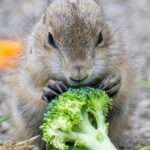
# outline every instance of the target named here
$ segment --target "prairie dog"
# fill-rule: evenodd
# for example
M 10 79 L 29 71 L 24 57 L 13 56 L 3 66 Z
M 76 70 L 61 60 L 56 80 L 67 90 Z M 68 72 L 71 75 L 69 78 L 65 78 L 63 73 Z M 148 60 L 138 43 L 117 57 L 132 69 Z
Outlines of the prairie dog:
M 16 71 L 4 81 L 8 83 L 5 88 L 6 94 L 4 104 L 7 109 L 7 113 L 11 116 L 9 122 L 13 128 L 11 134 L 15 134 L 11 140 L 17 142 L 31 137 L 35 135 L 39 132 L 38 128 L 41 122 L 43 114 L 47 106 L 47 100 L 67 90 L 68 87 L 73 86 L 77 87 L 84 86 L 89 86 L 99 88 L 105 90 L 113 99 L 113 109 L 110 116 L 110 136 L 113 141 L 116 142 L 121 133 L 122 126 L 126 120 L 125 114 L 128 103 L 128 97 L 132 87 L 133 80 L 132 75 L 131 66 L 128 62 L 128 60 L 124 46 L 117 33 L 113 31 L 113 28 L 107 24 L 100 1 L 96 0 L 54 0 L 49 6 L 34 29 L 28 44 L 28 48 L 23 60 Z

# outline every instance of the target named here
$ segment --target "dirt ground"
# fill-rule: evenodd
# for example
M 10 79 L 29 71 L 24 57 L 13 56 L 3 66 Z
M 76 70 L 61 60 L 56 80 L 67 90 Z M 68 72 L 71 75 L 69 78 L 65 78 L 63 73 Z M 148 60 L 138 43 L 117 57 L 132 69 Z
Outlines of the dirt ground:
M 104 10 L 107 20 L 113 23 L 117 30 L 121 30 L 123 34 L 124 40 L 132 63 L 135 67 L 137 77 L 137 81 L 147 78 L 150 78 L 149 73 L 146 76 L 146 72 L 149 72 L 150 68 L 149 66 L 150 64 L 150 1 L 148 0 L 103 0 Z M 19 38 L 23 39 L 27 37 L 32 29 L 32 27 L 37 21 L 44 9 L 46 8 L 48 1 L 44 0 L 0 0 L 0 38 Z M 135 145 L 145 145 L 150 146 L 150 89 L 147 89 L 140 86 L 140 84 L 137 84 L 134 96 L 133 96 L 131 104 L 131 112 L 129 118 L 130 122 L 127 129 L 125 130 L 122 142 L 122 149 L 128 150 Z

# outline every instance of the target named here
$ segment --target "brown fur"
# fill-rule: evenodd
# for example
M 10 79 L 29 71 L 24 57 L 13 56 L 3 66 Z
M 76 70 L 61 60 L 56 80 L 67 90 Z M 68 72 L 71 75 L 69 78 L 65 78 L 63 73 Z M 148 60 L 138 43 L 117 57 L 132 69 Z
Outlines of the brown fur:
M 122 79 L 120 91 L 113 101 L 113 111 L 114 117 L 112 117 L 110 131 L 111 136 L 114 141 L 120 134 L 122 115 L 123 114 L 128 102 L 128 96 L 131 90 L 132 80 L 132 73 L 127 59 L 126 52 L 118 34 L 113 31 L 112 27 L 108 25 L 105 18 L 99 0 L 55 0 L 50 5 L 41 19 L 35 28 L 29 41 L 29 46 L 24 58 L 18 70 L 7 78 L 6 83 L 7 81 L 6 93 L 9 95 L 4 102 L 9 110 L 10 119 L 9 124 L 11 124 L 14 129 L 14 139 L 11 141 L 19 141 L 33 136 L 38 133 L 38 128 L 41 122 L 43 114 L 47 105 L 41 98 L 43 89 L 47 84 L 49 80 L 67 81 L 70 85 L 74 84 L 69 79 L 70 76 L 76 76 L 75 66 L 79 64 L 82 66 L 81 72 L 81 76 L 87 74 L 89 75 L 88 79 L 82 85 L 87 85 L 93 82 L 107 74 L 114 72 L 120 72 Z M 47 43 L 48 32 L 51 32 L 59 49 L 56 49 Z M 103 33 L 104 43 L 96 47 L 95 46 L 98 36 L 101 31 Z

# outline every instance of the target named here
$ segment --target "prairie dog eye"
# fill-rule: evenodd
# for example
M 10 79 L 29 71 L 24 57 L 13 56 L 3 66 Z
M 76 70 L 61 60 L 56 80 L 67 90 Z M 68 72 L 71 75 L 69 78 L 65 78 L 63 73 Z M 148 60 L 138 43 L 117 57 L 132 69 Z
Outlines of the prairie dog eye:
M 58 48 L 51 33 L 49 31 L 48 36 L 48 44 L 52 46 L 54 48 Z
M 102 32 L 100 32 L 97 40 L 96 46 L 98 46 L 103 44 L 104 40 Z

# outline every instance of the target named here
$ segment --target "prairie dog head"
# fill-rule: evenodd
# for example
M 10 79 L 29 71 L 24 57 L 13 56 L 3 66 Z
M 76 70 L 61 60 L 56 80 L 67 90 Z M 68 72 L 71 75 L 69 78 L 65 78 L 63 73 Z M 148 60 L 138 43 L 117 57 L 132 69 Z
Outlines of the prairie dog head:
M 115 41 L 114 37 L 108 25 L 106 24 L 102 9 L 98 0 L 54 0 L 50 5 L 41 19 L 39 23 L 36 27 L 33 33 L 33 41 L 31 45 L 32 50 L 31 57 L 39 62 L 40 68 L 47 71 L 48 76 L 53 79 L 62 80 L 66 80 L 71 85 L 86 85 L 94 82 L 108 72 L 109 69 L 116 65 L 117 59 L 118 59 L 117 54 L 119 50 Z

